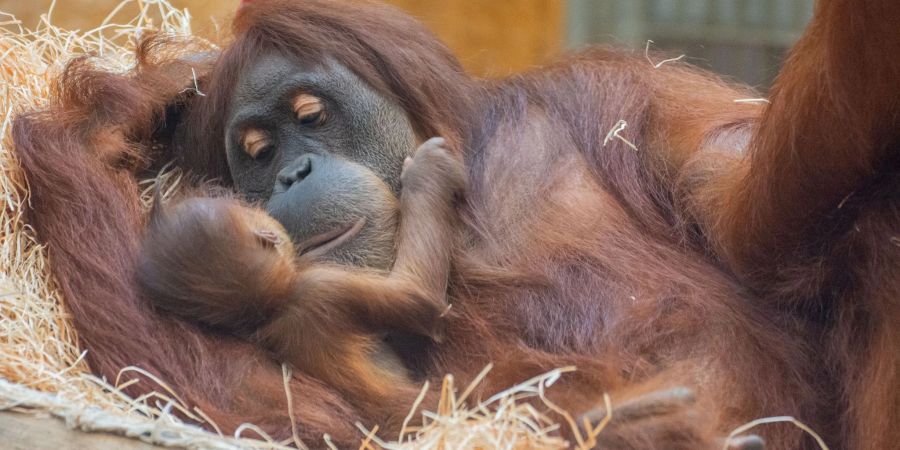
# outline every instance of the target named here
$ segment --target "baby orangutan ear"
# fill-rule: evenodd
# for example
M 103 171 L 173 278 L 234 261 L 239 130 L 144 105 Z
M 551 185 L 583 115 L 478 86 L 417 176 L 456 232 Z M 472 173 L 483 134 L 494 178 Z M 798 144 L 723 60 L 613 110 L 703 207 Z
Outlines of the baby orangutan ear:
M 284 243 L 280 235 L 272 230 L 264 229 L 253 230 L 254 235 L 257 237 L 258 242 L 267 248 L 276 248 L 279 244 Z
M 295 254 L 295 249 L 291 240 L 287 232 L 282 225 L 264 211 L 258 209 L 247 207 L 232 210 L 232 213 L 238 213 L 234 217 L 238 223 L 241 223 L 243 228 L 256 243 L 266 250 L 272 250 L 287 261 L 293 261 Z

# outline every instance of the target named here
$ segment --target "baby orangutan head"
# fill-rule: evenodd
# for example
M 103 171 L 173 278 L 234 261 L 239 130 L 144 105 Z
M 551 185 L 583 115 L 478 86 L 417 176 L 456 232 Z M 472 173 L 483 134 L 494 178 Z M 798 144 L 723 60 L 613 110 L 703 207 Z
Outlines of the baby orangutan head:
M 158 309 L 218 330 L 240 334 L 250 333 L 266 322 L 294 297 L 295 253 L 294 247 L 285 229 L 264 211 L 247 206 L 234 199 L 197 197 L 185 200 L 172 207 L 160 207 L 158 202 L 151 214 L 150 225 L 143 241 L 137 272 L 137 280 L 143 295 Z

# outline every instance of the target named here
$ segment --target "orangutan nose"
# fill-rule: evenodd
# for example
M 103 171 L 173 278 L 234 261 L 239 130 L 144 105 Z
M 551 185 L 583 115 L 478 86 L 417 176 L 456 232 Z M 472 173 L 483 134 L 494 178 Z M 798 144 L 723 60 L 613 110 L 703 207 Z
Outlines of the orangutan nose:
M 279 184 L 286 190 L 295 184 L 305 179 L 312 171 L 312 156 L 307 154 L 298 158 L 279 172 L 276 178 Z

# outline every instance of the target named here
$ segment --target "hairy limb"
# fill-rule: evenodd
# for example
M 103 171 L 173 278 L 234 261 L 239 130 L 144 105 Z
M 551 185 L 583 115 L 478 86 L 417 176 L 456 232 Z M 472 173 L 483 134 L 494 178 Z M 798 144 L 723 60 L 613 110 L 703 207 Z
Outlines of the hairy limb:
M 444 309 L 430 298 L 422 288 L 406 280 L 389 278 L 376 273 L 360 271 L 349 271 L 343 268 L 320 266 L 304 270 L 299 276 L 297 284 L 297 308 L 307 312 L 308 316 L 324 320 L 336 316 L 343 320 L 352 321 L 356 326 L 369 331 L 398 330 L 430 337 L 436 340 L 442 339 L 441 318 Z M 323 334 L 333 334 L 323 330 Z
M 750 155 L 716 177 L 693 196 L 701 217 L 723 254 L 739 272 L 749 272 L 780 257 L 786 256 L 821 236 L 820 226 L 825 214 L 837 210 L 845 199 L 883 167 L 900 137 L 900 83 L 900 61 L 889 56 L 900 53 L 900 31 L 895 22 L 900 16 L 900 4 L 892 0 L 857 1 L 847 0 L 824 0 L 819 2 L 813 21 L 793 51 L 772 90 L 770 102 L 750 143 Z
M 401 196 L 401 218 L 398 239 L 399 244 L 391 278 L 411 281 L 418 286 L 436 302 L 444 304 L 459 219 L 456 204 L 465 189 L 466 177 L 463 164 L 446 149 L 444 138 L 432 138 L 421 145 L 414 156 L 405 162 L 401 181 L 403 188 Z
M 824 321 L 831 329 L 822 345 L 833 363 L 844 397 L 838 408 L 844 417 L 844 448 L 880 448 L 898 439 L 897 423 L 900 413 L 896 386 L 900 383 L 900 360 L 894 323 L 900 318 L 895 300 L 885 301 L 896 289 L 890 238 L 897 230 L 895 174 L 900 165 L 900 60 L 890 56 L 900 54 L 900 2 L 889 0 L 823 0 L 818 3 L 814 19 L 789 58 L 772 91 L 770 102 L 758 125 L 746 158 L 727 161 L 691 194 L 698 216 L 726 260 L 754 288 L 770 294 L 778 302 L 808 301 L 817 321 Z M 877 389 L 886 385 L 891 393 Z

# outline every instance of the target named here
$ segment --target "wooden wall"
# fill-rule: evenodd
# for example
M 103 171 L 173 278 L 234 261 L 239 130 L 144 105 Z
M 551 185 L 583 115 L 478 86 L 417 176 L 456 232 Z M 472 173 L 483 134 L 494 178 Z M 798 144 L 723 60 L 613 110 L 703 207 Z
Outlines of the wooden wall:
M 524 70 L 541 62 L 562 48 L 564 36 L 564 0 L 389 0 L 394 4 L 400 6 L 418 17 L 456 52 L 465 66 L 476 73 L 492 75 L 505 75 L 511 72 Z
M 504 75 L 531 67 L 558 51 L 563 45 L 565 0 L 387 0 L 418 17 L 454 50 L 468 69 L 479 75 Z M 53 23 L 70 28 L 90 29 L 99 24 L 120 0 L 58 0 L 53 16 Z M 215 36 L 216 24 L 227 24 L 228 18 L 236 8 L 239 0 L 170 0 L 175 6 L 188 7 L 195 20 L 194 32 L 206 36 Z M 52 0 L 0 0 L 0 11 L 14 14 L 29 26 L 36 23 L 40 15 L 46 12 Z

